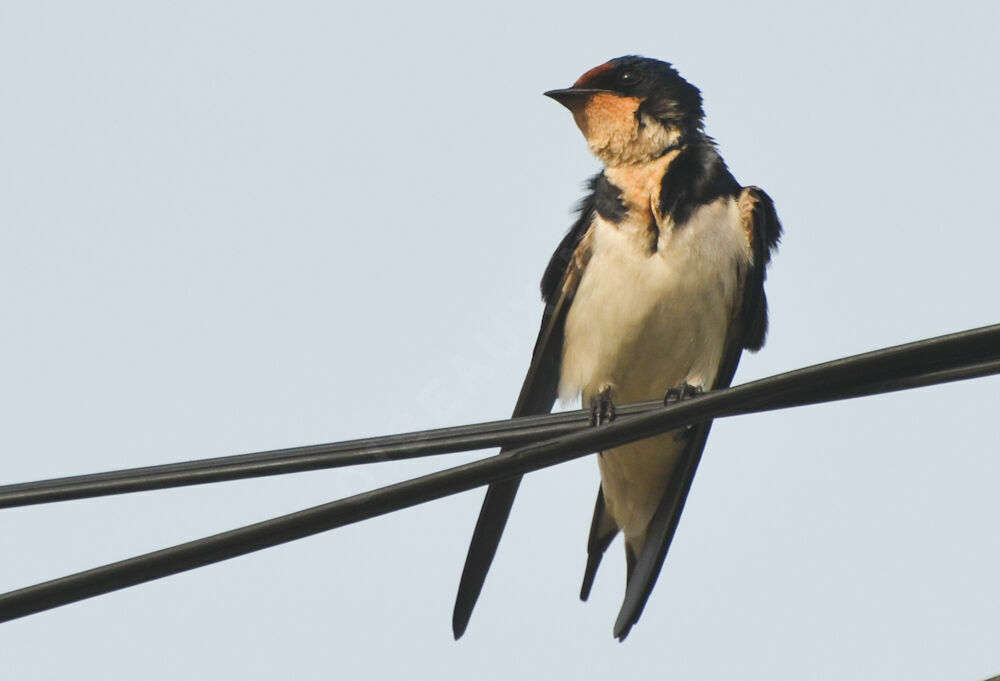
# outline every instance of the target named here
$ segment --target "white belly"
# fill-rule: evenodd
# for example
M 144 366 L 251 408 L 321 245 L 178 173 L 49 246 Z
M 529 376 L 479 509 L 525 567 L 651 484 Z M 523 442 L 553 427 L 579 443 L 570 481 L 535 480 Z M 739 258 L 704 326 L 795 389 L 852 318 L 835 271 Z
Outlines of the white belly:
M 687 383 L 709 389 L 718 371 L 736 294 L 738 262 L 750 260 L 750 251 L 734 199 L 722 199 L 697 211 L 680 229 L 663 228 L 656 251 L 652 253 L 645 225 L 612 224 L 596 218 L 590 257 L 566 319 L 559 395 L 565 400 L 582 393 L 584 407 L 604 386 L 611 386 L 617 404 L 662 397 L 668 388 Z M 606 452 L 599 459 L 607 509 L 632 543 L 641 540 L 684 443 L 670 433 Z

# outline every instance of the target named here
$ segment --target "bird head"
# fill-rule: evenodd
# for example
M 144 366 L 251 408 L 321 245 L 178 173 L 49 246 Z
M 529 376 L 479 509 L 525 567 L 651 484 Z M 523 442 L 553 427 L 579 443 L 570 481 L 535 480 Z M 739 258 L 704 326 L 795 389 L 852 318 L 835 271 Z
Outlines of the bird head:
M 637 56 L 626 56 L 611 60 L 586 72 L 569 88 L 543 93 L 567 107 L 572 113 L 592 152 L 609 166 L 645 163 L 676 147 L 681 140 L 701 132 L 704 114 L 699 90 L 682 78 L 669 63 Z

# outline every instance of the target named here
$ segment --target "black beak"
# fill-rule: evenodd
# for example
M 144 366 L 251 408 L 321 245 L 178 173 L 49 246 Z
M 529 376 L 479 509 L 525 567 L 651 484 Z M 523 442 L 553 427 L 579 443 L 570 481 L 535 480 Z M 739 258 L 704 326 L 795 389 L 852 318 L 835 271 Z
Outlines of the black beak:
M 582 88 L 568 88 L 546 91 L 544 95 L 552 98 L 572 111 L 576 111 L 580 107 L 584 106 L 591 96 L 600 93 L 607 93 L 614 94 L 607 90 Z

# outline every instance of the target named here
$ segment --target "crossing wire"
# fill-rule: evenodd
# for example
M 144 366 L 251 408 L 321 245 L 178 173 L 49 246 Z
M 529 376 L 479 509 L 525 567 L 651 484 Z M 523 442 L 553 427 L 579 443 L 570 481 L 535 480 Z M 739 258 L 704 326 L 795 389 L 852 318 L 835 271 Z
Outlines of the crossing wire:
M 978 377 L 1000 373 L 1000 324 L 837 360 L 710 393 L 688 400 L 628 416 L 597 428 L 583 428 L 508 452 L 350 497 L 0 595 L 0 623 L 260 550 L 485 485 L 492 481 L 518 475 L 692 424 L 725 416 L 818 403 Z
M 0 486 L 0 509 L 12 507 L 218 482 L 397 460 L 498 447 L 515 447 L 574 432 L 588 425 L 589 413 L 583 410 L 550 415 L 526 417 L 364 439 L 129 469 Z M 835 378 L 842 385 L 840 394 L 832 392 L 832 385 L 826 385 L 827 393 L 798 393 L 799 397 L 784 406 L 797 406 L 825 399 L 844 399 L 917 386 L 922 364 L 907 364 L 907 357 L 932 362 L 927 370 L 948 368 L 990 359 L 989 348 L 1000 346 L 1000 325 L 894 347 L 841 361 L 858 361 L 860 357 L 874 358 L 885 366 L 877 381 L 864 383 L 859 375 L 850 373 L 850 364 L 842 364 L 842 374 Z M 618 417 L 627 417 L 661 407 L 659 400 L 618 407 Z M 760 410 L 749 405 L 740 414 Z M 777 404 L 775 396 L 769 396 L 769 404 Z

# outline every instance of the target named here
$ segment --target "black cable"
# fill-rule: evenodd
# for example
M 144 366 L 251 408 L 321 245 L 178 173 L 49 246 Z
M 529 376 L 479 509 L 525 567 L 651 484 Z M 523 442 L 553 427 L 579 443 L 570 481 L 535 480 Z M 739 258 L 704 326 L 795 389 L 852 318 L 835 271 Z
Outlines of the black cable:
M 552 415 L 527 417 L 326 444 L 276 450 L 0 486 L 0 509 L 4 508 L 134 492 L 397 460 L 496 447 L 515 447 L 574 432 L 588 425 L 589 414 L 585 409 Z M 917 342 L 843 359 L 844 373 L 831 379 L 827 387 L 831 392 L 834 384 L 840 386 L 844 396 L 829 399 L 840 399 L 915 387 L 924 362 L 931 368 L 945 369 L 975 358 L 966 353 L 1000 346 L 1000 325 L 979 329 Z M 882 366 L 882 372 L 873 375 L 881 387 L 869 388 L 851 366 L 851 362 L 870 361 L 873 356 Z M 647 412 L 662 405 L 659 400 L 619 406 L 618 417 L 624 417 Z M 789 393 L 783 406 L 798 406 L 817 402 L 800 390 Z M 776 396 L 767 396 L 760 405 L 778 404 Z M 741 413 L 748 413 L 757 409 L 747 408 Z
M 0 508 L 12 507 L 266 476 L 398 460 L 502 446 L 515 446 L 573 431 L 587 423 L 587 414 L 581 410 L 546 416 L 528 417 L 371 438 L 136 468 L 0 486 Z M 640 410 L 622 408 L 625 414 Z
M 1000 325 L 875 352 L 794 371 L 704 395 L 680 403 L 532 445 L 520 449 L 226 532 L 0 595 L 0 621 L 6 621 L 206 565 L 465 491 L 492 481 L 533 471 L 690 424 L 744 411 L 765 409 L 769 401 L 778 409 L 794 403 L 816 403 L 830 396 L 853 396 L 849 382 L 900 386 L 900 368 L 908 365 L 911 375 L 920 375 L 919 386 L 1000 372 Z

